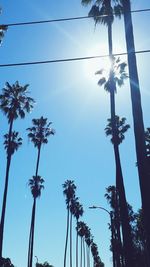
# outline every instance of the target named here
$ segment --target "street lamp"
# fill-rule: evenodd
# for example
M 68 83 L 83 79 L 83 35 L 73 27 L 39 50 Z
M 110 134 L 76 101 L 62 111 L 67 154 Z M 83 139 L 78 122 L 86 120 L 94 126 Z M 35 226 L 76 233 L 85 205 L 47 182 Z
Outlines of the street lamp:
M 90 205 L 89 209 L 99 209 L 103 210 L 108 213 L 110 217 L 110 221 L 111 233 L 111 239 L 112 249 L 113 263 L 113 267 L 117 266 L 115 264 L 115 257 L 114 242 L 113 227 L 113 223 L 112 212 L 111 212 L 104 208 L 100 206 L 93 206 L 95 205 L 91 206 Z

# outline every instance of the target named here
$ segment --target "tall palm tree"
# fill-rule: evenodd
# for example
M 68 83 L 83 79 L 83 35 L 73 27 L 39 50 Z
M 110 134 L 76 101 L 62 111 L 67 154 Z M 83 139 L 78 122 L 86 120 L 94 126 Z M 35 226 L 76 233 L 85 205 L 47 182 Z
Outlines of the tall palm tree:
M 25 116 L 25 114 L 30 112 L 33 107 L 34 102 L 33 98 L 29 97 L 28 94 L 29 94 L 28 89 L 28 85 L 22 86 L 20 85 L 18 81 L 15 84 L 11 85 L 7 82 L 5 88 L 2 89 L 2 93 L 0 95 L 0 109 L 4 114 L 7 118 L 9 126 L 9 129 L 7 137 L 7 146 L 6 143 L 7 160 L 6 170 L 5 181 L 4 195 L 3 200 L 1 217 L 0 230 L 0 258 L 2 257 L 3 239 L 4 226 L 5 220 L 5 216 L 7 197 L 9 174 L 11 161 L 12 151 L 14 148 L 14 153 L 16 149 L 13 147 L 14 143 L 13 142 L 13 138 L 15 138 L 14 141 L 16 141 L 18 137 L 18 134 L 13 133 L 13 124 L 16 119 L 19 118 L 23 119 Z
M 132 245 L 131 228 L 130 228 L 128 212 L 126 197 L 125 192 L 123 177 L 121 163 L 120 159 L 119 146 L 121 144 L 125 137 L 124 138 L 124 133 L 128 130 L 130 126 L 127 124 L 125 124 L 126 119 L 124 118 L 119 119 L 119 115 L 115 117 L 116 123 L 116 138 L 114 139 L 112 127 L 112 123 L 111 119 L 108 119 L 108 124 L 105 130 L 107 136 L 111 135 L 111 141 L 113 145 L 115 157 L 116 169 L 116 187 L 118 192 L 119 198 L 120 218 L 121 216 L 122 232 L 124 249 L 125 261 L 126 266 L 134 266 L 133 259 L 133 250 Z
M 38 152 L 37 157 L 36 167 L 35 172 L 35 176 L 33 176 L 34 178 L 30 181 L 29 179 L 29 184 L 30 186 L 32 185 L 30 182 L 33 182 L 33 186 L 35 182 L 35 190 L 37 190 L 37 189 L 39 185 L 39 194 L 41 191 L 41 185 L 44 181 L 39 175 L 38 177 L 39 164 L 40 160 L 41 150 L 42 145 L 47 144 L 48 142 L 48 137 L 55 134 L 55 131 L 49 126 L 53 123 L 49 122 L 48 124 L 47 119 L 48 118 L 43 118 L 43 116 L 42 116 L 38 119 L 34 119 L 32 120 L 33 126 L 29 128 L 27 128 L 29 138 L 34 145 Z M 33 255 L 34 234 L 34 226 L 35 216 L 36 202 L 36 198 L 39 196 L 35 197 L 33 195 L 34 199 L 32 213 L 32 217 L 30 229 L 29 243 L 28 254 L 28 267 L 32 267 Z
M 76 185 L 75 185 L 73 180 L 66 180 L 64 184 L 62 185 L 64 190 L 63 189 L 63 193 L 66 198 L 67 214 L 67 221 L 66 238 L 65 244 L 64 259 L 64 267 L 66 267 L 67 250 L 68 244 L 69 227 L 70 215 L 70 206 L 72 201 L 75 197 Z
M 30 232 L 29 243 L 28 260 L 28 267 L 32 267 L 33 252 L 34 238 L 35 219 L 36 207 L 36 199 L 41 196 L 41 190 L 44 189 L 43 182 L 44 184 L 44 180 L 41 176 L 37 175 L 38 176 L 33 176 L 30 180 L 29 178 L 29 183 L 28 183 L 30 187 L 33 198 L 33 205 L 32 210 L 31 223 Z
M 135 50 L 134 37 L 132 21 L 131 10 L 131 5 L 130 0 L 120 0 L 121 5 L 122 3 L 124 13 L 125 35 L 126 39 L 126 43 L 128 55 L 127 54 L 128 59 L 128 63 L 130 80 L 131 100 L 132 104 L 132 108 L 134 128 L 135 142 L 136 148 L 137 162 L 139 178 L 142 203 L 143 211 L 144 222 L 145 226 L 147 243 L 148 251 L 149 256 L 150 254 L 150 219 L 149 204 L 150 200 L 149 196 L 150 188 L 150 174 L 149 169 L 147 165 L 145 140 L 144 127 L 142 107 L 141 99 L 140 86 L 139 82 L 137 66 Z M 150 257 L 149 259 L 149 265 L 150 263 Z
M 116 122 L 115 105 L 115 101 L 116 83 L 117 85 L 117 82 L 120 87 L 126 77 L 127 76 L 124 76 L 125 72 L 124 71 L 125 67 L 124 63 L 123 65 L 118 64 L 121 66 L 120 70 L 123 71 L 122 79 L 120 80 L 115 80 L 115 69 L 114 71 L 115 60 L 113 56 L 112 34 L 112 25 L 114 18 L 114 14 L 120 18 L 122 13 L 123 8 L 119 1 L 103 0 L 82 0 L 81 3 L 85 5 L 89 4 L 94 3 L 89 13 L 90 16 L 92 16 L 96 24 L 99 23 L 106 25 L 108 29 L 108 38 L 109 56 L 111 64 L 110 72 L 109 73 L 108 80 L 104 79 L 104 78 L 99 81 L 99 85 L 104 85 L 105 90 L 106 88 L 110 93 L 110 111 L 111 115 L 112 131 L 114 142 L 115 140 L 114 144 L 117 143 L 117 134 L 115 122 Z M 128 228 L 125 228 L 128 219 L 127 214 L 124 218 L 123 214 L 123 210 L 122 212 L 122 219 L 126 219 L 126 223 L 123 224 L 125 241 L 125 254 L 126 262 L 127 266 L 133 266 L 133 262 L 132 249 L 131 238 L 130 241 L 125 233 L 126 232 Z M 118 172 L 117 168 L 118 164 L 116 162 L 116 177 L 119 176 L 123 178 L 122 174 L 122 170 Z M 118 189 L 120 197 L 124 191 L 122 187 L 121 191 Z M 114 149 L 115 157 L 115 161 L 118 161 L 117 154 L 115 153 L 116 149 Z M 120 202 L 124 200 L 125 201 L 125 197 L 121 197 L 123 198 L 120 198 Z M 124 186 L 121 182 L 120 185 Z M 101 75 L 101 70 L 100 73 Z

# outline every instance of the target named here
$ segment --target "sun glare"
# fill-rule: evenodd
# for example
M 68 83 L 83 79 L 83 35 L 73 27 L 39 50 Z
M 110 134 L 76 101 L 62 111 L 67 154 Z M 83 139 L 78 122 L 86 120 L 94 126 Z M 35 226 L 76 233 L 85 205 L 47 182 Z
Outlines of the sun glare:
M 103 57 L 105 58 L 100 58 L 85 60 L 84 65 L 84 75 L 88 81 L 98 81 L 98 79 L 97 75 L 95 75 L 96 72 L 102 69 L 104 70 L 104 74 L 108 75 L 111 65 L 110 61 L 108 57 Z M 107 55 L 106 51 L 106 47 L 98 46 L 96 47 L 90 48 L 87 52 L 87 56 L 105 55 Z

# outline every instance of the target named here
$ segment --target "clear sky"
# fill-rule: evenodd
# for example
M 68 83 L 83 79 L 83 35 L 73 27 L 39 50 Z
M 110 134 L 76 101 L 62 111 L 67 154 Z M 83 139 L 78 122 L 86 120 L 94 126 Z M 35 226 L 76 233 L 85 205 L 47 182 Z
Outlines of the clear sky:
M 18 152 L 14 155 L 11 168 L 7 207 L 4 246 L 4 256 L 11 258 L 16 267 L 25 267 L 27 263 L 28 240 L 32 203 L 32 197 L 27 184 L 29 179 L 34 175 L 37 153 L 36 149 L 28 141 L 25 129 L 31 125 L 32 118 L 37 118 L 42 115 L 52 121 L 56 132 L 55 136 L 50 137 L 49 142 L 42 150 L 39 173 L 45 180 L 45 188 L 37 204 L 34 256 L 36 255 L 40 262 L 48 261 L 56 267 L 62 267 L 64 248 L 66 224 L 66 212 L 65 201 L 62 191 L 62 185 L 66 179 L 73 179 L 77 187 L 77 193 L 85 211 L 83 219 L 91 229 L 99 248 L 100 255 L 106 267 L 112 267 L 111 254 L 109 247 L 110 234 L 108 228 L 109 216 L 101 210 L 88 210 L 89 205 L 100 205 L 108 209 L 110 209 L 104 197 L 106 187 L 115 184 L 115 169 L 112 146 L 109 139 L 105 137 L 104 129 L 106 125 L 106 120 L 110 117 L 109 96 L 104 90 L 97 85 L 98 78 L 93 74 L 105 64 L 104 60 L 95 60 L 9 68 L 0 68 L 0 88 L 3 88 L 6 81 L 12 84 L 17 80 L 23 85 L 28 83 L 31 95 L 37 101 L 34 110 L 23 120 L 16 121 L 13 128 L 18 131 L 23 138 L 23 145 Z M 95 30 L 93 20 L 83 20 L 81 21 L 65 22 L 9 28 L 0 49 L 0 64 L 9 63 L 15 63 L 23 61 L 34 61 L 107 54 L 108 50 L 107 43 L 107 29 L 103 26 L 98 26 Z M 41 20 L 87 15 L 89 8 L 85 8 L 80 4 L 80 0 L 57 0 L 46 1 L 37 0 L 7 1 L 1 0 L 2 13 L 0 17 L 0 24 Z M 116 106 L 117 114 L 126 118 L 131 127 L 120 149 L 127 199 L 135 211 L 141 206 L 138 177 L 137 173 L 133 128 L 129 85 L 127 81 L 125 86 L 118 90 L 116 97 Z M 150 127 L 149 114 L 149 101 L 150 97 L 149 86 L 149 71 L 150 53 L 137 55 L 145 126 Z M 133 15 L 136 49 L 141 50 L 150 49 L 150 37 L 148 33 L 150 22 L 150 12 L 138 13 Z M 3 147 L 3 136 L 8 130 L 7 120 L 0 113 L 0 125 L 1 129 L 0 144 L 0 197 L 1 201 L 4 183 L 6 157 Z M 125 45 L 123 20 L 118 20 L 114 23 L 113 30 L 114 52 L 125 52 Z M 132 0 L 132 9 L 142 9 L 150 7 L 149 1 Z

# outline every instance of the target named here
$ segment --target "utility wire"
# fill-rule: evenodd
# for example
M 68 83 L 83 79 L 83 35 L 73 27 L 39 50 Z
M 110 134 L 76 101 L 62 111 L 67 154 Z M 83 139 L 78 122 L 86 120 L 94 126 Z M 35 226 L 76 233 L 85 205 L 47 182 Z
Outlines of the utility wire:
M 0 64 L 0 68 L 5 67 L 12 67 L 21 66 L 32 65 L 45 64 L 56 63 L 67 62 L 76 61 L 89 60 L 93 59 L 104 58 L 109 57 L 109 55 L 99 55 L 95 56 L 81 57 L 72 58 L 60 59 L 51 60 L 41 61 L 24 62 L 16 63 L 4 64 Z M 146 53 L 150 53 L 150 49 L 148 50 L 141 50 L 134 52 L 129 52 L 132 53 L 139 54 Z M 115 53 L 117 54 L 113 54 L 113 56 L 123 56 L 129 54 L 127 53 Z
M 48 23 L 58 22 L 69 21 L 77 20 L 88 19 L 92 18 L 94 16 L 79 16 L 81 17 L 77 17 L 63 18 L 47 20 L 36 21 L 24 22 L 14 23 L 4 24 L 0 25 L 0 26 L 5 28 L 14 26 L 21 26 L 37 24 Z M 148 9 L 144 9 L 132 10 L 131 13 L 148 12 L 150 12 L 150 8 L 146 8 Z M 112 15 L 107 14 L 109 15 L 105 15 L 95 16 L 98 18 L 103 17 L 107 17 Z M 114 13 L 113 13 L 114 15 L 116 14 Z M 122 13 L 123 15 L 123 12 Z

